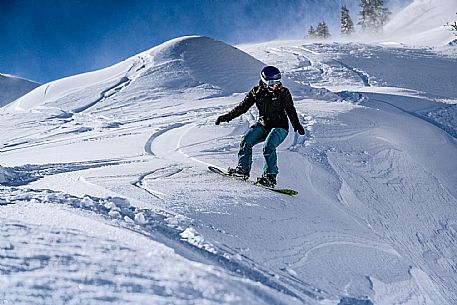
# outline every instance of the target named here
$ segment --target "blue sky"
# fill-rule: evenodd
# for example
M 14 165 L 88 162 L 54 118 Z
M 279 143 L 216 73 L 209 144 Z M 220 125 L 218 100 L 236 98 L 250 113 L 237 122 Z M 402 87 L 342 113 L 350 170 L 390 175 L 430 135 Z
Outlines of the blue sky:
M 281 38 L 301 38 L 310 24 L 325 20 L 336 28 L 339 16 L 339 6 L 343 3 L 353 9 L 353 18 L 356 19 L 358 0 L 299 0 L 277 1 L 241 0 L 127 0 L 0 0 L 0 72 L 16 75 L 40 82 L 45 82 L 80 73 L 99 69 L 111 65 L 170 39 L 186 35 L 205 35 L 232 44 L 270 40 Z

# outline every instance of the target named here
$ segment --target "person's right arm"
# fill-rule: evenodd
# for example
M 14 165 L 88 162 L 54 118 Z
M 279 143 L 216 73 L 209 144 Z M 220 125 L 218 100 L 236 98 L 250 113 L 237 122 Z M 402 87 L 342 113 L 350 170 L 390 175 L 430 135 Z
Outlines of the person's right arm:
M 236 106 L 236 107 L 226 114 L 219 116 L 216 121 L 216 125 L 218 125 L 222 122 L 228 122 L 237 117 L 245 113 L 253 106 L 255 102 L 256 88 L 253 88 L 246 96 L 240 104 Z

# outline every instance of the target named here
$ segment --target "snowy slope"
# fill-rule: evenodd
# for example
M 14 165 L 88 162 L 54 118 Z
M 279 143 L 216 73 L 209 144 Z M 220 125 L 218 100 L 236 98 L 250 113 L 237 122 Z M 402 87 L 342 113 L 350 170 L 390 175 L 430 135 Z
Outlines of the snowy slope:
M 23 79 L 13 76 L 4 74 L 0 74 L 0 107 L 4 106 L 30 91 L 39 86 L 40 85 L 36 83 L 28 80 Z
M 252 72 L 258 70 L 262 65 L 259 61 L 245 54 L 238 52 L 234 47 L 203 37 L 191 37 L 189 38 L 180 38 L 170 41 L 106 69 L 70 77 L 47 84 L 21 98 L 15 103 L 7 108 L 18 111 L 42 108 L 56 108 L 66 112 L 79 113 L 101 102 L 120 91 L 129 86 L 131 82 L 141 77 L 142 81 L 147 81 L 148 88 L 167 88 L 174 90 L 205 86 L 216 91 L 228 94 L 247 91 L 251 83 L 257 80 L 256 76 Z M 72 94 L 78 95 L 78 100 L 72 99 Z M 231 61 L 235 55 L 236 65 Z M 92 97 L 101 91 L 95 100 Z M 81 91 L 85 91 L 83 100 Z
M 354 44 L 305 44 L 301 41 L 284 41 L 234 47 L 203 37 L 186 37 L 175 39 L 106 69 L 72 77 L 41 86 L 0 111 L 0 199 L 1 221 L 0 254 L 8 259 L 0 262 L 0 299 L 16 304 L 114 303 L 119 304 L 359 304 L 456 304 L 457 298 L 455 241 L 457 237 L 456 191 L 457 157 L 457 95 L 454 82 L 448 75 L 457 68 L 457 59 L 420 49 L 394 48 Z M 214 126 L 215 118 L 240 103 L 246 91 L 258 82 L 258 72 L 264 64 L 278 65 L 284 72 L 285 83 L 292 91 L 299 116 L 307 131 L 304 137 L 291 132 L 279 149 L 279 186 L 299 190 L 298 197 L 288 197 L 209 173 L 206 168 L 209 164 L 225 167 L 234 165 L 241 136 L 257 117 L 254 109 L 227 124 Z M 256 147 L 252 177 L 262 173 L 262 146 Z
M 446 45 L 456 38 L 450 30 L 443 26 L 448 22 L 456 20 L 457 4 L 455 0 L 414 0 L 411 4 L 395 15 L 389 23 L 384 27 L 385 36 L 394 41 L 412 45 L 427 46 L 441 46 Z

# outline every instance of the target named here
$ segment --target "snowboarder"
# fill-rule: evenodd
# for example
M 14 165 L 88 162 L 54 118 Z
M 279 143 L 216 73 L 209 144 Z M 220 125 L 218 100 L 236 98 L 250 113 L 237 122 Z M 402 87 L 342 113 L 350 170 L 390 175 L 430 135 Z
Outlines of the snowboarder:
M 217 126 L 222 122 L 227 122 L 245 113 L 255 104 L 259 112 L 259 116 L 257 121 L 245 134 L 240 144 L 240 149 L 238 153 L 238 163 L 237 167 L 228 169 L 228 174 L 244 179 L 249 179 L 252 162 L 252 150 L 253 146 L 264 141 L 263 154 L 265 159 L 264 172 L 261 177 L 257 178 L 257 183 L 272 188 L 276 186 L 276 179 L 278 172 L 276 148 L 284 141 L 288 134 L 289 124 L 288 117 L 295 131 L 302 135 L 305 133 L 303 126 L 300 124 L 294 104 L 290 93 L 288 89 L 281 84 L 281 72 L 275 66 L 267 66 L 261 70 L 259 84 L 253 88 L 239 105 L 229 112 L 218 117 L 215 123 Z

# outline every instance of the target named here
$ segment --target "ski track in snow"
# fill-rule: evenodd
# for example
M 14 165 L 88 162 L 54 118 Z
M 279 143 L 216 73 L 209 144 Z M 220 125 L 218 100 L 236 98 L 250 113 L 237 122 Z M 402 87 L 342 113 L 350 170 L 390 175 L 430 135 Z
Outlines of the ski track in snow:
M 167 167 L 163 168 L 159 168 L 150 172 L 144 174 L 140 176 L 138 180 L 132 183 L 134 185 L 143 189 L 147 192 L 156 197 L 159 199 L 164 200 L 166 195 L 156 190 L 153 190 L 148 187 L 147 183 L 145 183 L 145 179 L 152 179 L 169 178 L 179 173 L 183 170 L 183 168 L 175 167 Z
M 62 106 L 53 116 L 59 99 L 29 114 L 1 113 L 2 143 L 2 162 L 18 165 L 0 169 L 1 194 L 0 206 L 24 214 L 29 221 L 2 218 L 0 252 L 3 258 L 0 269 L 9 280 L 0 280 L 4 300 L 26 305 L 37 294 L 41 303 L 56 303 L 209 304 L 444 304 L 453 304 L 457 297 L 455 242 L 457 238 L 457 218 L 453 210 L 457 202 L 455 188 L 456 177 L 454 164 L 443 165 L 432 156 L 450 161 L 456 154 L 455 105 L 435 102 L 441 98 L 455 98 L 450 89 L 439 96 L 425 88 L 415 96 L 391 89 L 398 79 L 386 70 L 372 70 L 365 62 L 411 54 L 411 62 L 418 64 L 421 58 L 433 58 L 441 66 L 455 62 L 452 58 L 442 58 L 427 51 L 390 49 L 364 45 L 316 44 L 303 45 L 298 42 L 273 42 L 240 48 L 265 63 L 280 66 L 292 94 L 307 135 L 299 136 L 291 132 L 278 150 L 280 171 L 279 184 L 300 190 L 298 198 L 289 198 L 208 173 L 206 165 L 233 166 L 241 137 L 256 116 L 255 109 L 227 124 L 214 126 L 215 118 L 237 104 L 243 98 L 206 57 L 193 50 L 200 44 L 216 50 L 218 60 L 258 72 L 258 62 L 241 56 L 238 49 L 218 45 L 201 38 L 183 39 L 137 57 L 125 73 L 85 92 L 74 91 L 60 98 Z M 92 231 L 84 227 L 64 226 L 56 232 L 51 215 L 49 225 L 30 220 L 35 205 L 41 213 L 73 214 L 106 227 Z M 254 148 L 253 176 L 261 173 L 262 158 L 260 145 Z M 100 235 L 100 229 L 142 242 L 124 246 L 125 239 Z M 216 76 L 215 86 L 195 70 L 198 65 Z M 79 95 L 81 99 L 78 107 L 65 110 Z M 419 90 L 414 83 L 405 83 L 404 89 Z M 32 246 L 28 234 L 41 241 Z M 47 86 L 44 97 L 52 95 L 52 86 Z M 117 196 L 101 195 L 101 189 Z
M 178 128 L 179 128 L 185 125 L 184 123 L 176 123 L 169 126 L 166 126 L 166 127 L 159 130 L 150 136 L 150 138 L 146 141 L 145 146 L 145 152 L 150 155 L 155 156 L 156 154 L 152 151 L 152 147 L 151 146 L 153 141 L 161 135 L 173 129 Z

